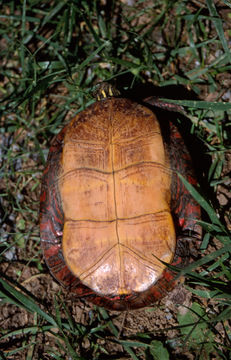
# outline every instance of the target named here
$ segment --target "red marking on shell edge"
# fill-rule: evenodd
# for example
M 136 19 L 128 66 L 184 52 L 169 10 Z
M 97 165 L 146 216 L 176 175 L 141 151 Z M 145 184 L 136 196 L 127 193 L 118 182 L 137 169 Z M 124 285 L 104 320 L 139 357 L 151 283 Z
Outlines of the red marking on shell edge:
M 44 229 L 45 231 L 47 227 L 47 223 L 40 223 L 40 232 L 44 231 Z
M 46 193 L 47 192 L 43 191 L 40 196 L 40 202 L 44 202 L 46 198 Z
M 173 281 L 174 277 L 174 274 L 170 271 L 166 271 L 164 275 L 164 278 L 168 281 Z
M 52 246 L 48 249 L 44 250 L 44 257 L 47 259 L 52 256 L 56 255 L 59 251 L 60 249 L 60 245 L 54 245 Z
M 182 217 L 180 220 L 179 218 L 179 224 L 181 228 L 183 228 L 185 221 Z
M 118 300 L 120 300 L 120 296 L 112 297 L 114 298 L 107 297 L 105 296 L 106 299 L 109 300 L 113 301 Z
M 192 185 L 196 185 L 197 184 L 197 180 L 193 177 L 188 175 L 187 179 L 190 184 Z
M 174 135 L 173 133 L 174 138 L 181 139 L 182 138 L 180 134 L 178 132 L 174 132 Z
M 161 299 L 163 297 L 163 293 L 162 293 L 155 287 L 153 287 L 152 294 L 154 297 L 154 301 Z
M 56 278 L 64 284 L 65 287 L 66 285 L 66 280 L 67 278 L 70 286 L 71 284 L 71 282 L 75 281 L 75 277 L 71 274 L 67 266 L 61 261 L 57 264 L 61 264 L 62 268 L 57 271 L 57 272 L 54 271 Z

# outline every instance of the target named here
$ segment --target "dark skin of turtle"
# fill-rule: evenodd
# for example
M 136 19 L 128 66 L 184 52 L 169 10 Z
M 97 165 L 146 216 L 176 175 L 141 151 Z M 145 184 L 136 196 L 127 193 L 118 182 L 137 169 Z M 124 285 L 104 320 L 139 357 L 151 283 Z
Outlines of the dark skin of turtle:
M 190 256 L 189 245 L 198 241 L 200 237 L 200 228 L 195 222 L 200 219 L 200 207 L 185 187 L 176 173 L 180 173 L 191 185 L 196 185 L 196 180 L 192 166 L 191 159 L 182 137 L 177 128 L 172 122 L 167 119 L 162 129 L 162 135 L 164 147 L 164 151 L 169 162 L 169 167 L 171 170 L 171 181 L 169 189 L 170 198 L 169 205 L 174 223 L 176 235 L 176 244 L 173 256 L 170 262 L 171 267 L 165 267 L 159 277 L 153 284 L 143 291 L 136 291 L 112 293 L 104 293 L 98 292 L 85 284 L 70 269 L 71 265 L 66 263 L 62 242 L 64 229 L 65 217 L 60 187 L 58 180 L 62 171 L 63 151 L 65 144 L 65 137 L 68 133 L 69 125 L 66 126 L 52 141 L 46 167 L 43 175 L 40 204 L 40 222 L 41 242 L 46 262 L 52 274 L 59 283 L 79 297 L 83 297 L 97 305 L 105 307 L 112 310 L 122 310 L 135 309 L 148 306 L 165 296 L 173 289 L 176 283 L 175 278 L 177 273 L 173 267 L 181 268 L 185 267 L 190 261 Z M 120 111 L 125 108 L 131 109 L 134 103 L 127 99 L 115 100 L 116 111 Z M 91 112 L 98 111 L 100 102 L 106 104 L 104 98 L 105 91 L 98 101 L 91 106 Z M 142 102 L 146 106 L 159 105 L 154 98 L 150 97 Z M 81 120 L 84 125 L 88 121 L 87 117 L 81 116 L 76 120 L 76 126 L 80 126 Z M 163 107 L 169 110 L 178 111 L 178 108 L 164 103 Z M 171 111 L 168 116 L 171 117 Z

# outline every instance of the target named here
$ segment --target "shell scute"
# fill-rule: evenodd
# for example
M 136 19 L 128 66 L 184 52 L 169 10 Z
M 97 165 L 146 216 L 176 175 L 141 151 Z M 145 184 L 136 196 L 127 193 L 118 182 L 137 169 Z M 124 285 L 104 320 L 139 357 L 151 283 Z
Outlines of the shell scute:
M 46 187 L 41 196 L 41 232 L 44 239 L 45 258 L 53 273 L 61 283 L 68 286 L 79 295 L 88 294 L 97 304 L 112 308 L 123 309 L 127 307 L 141 307 L 161 297 L 160 287 L 165 285 L 167 275 L 172 280 L 173 276 L 162 262 L 171 263 L 175 254 L 176 240 L 175 229 L 171 213 L 171 193 L 173 176 L 169 157 L 162 139 L 159 123 L 151 110 L 129 100 L 111 98 L 94 104 L 75 117 L 54 144 L 44 177 L 44 183 Z M 54 229 L 45 206 L 48 198 L 50 203 L 53 198 L 51 207 L 57 214 L 56 222 L 62 225 L 62 261 L 59 257 L 60 250 L 56 249 L 52 256 L 49 252 L 49 243 L 46 239 L 46 232 L 52 231 L 52 235 L 48 237 L 53 244 L 58 240 L 59 227 Z M 171 285 L 166 283 L 166 288 L 173 286 L 173 280 Z M 177 203 L 178 199 L 175 206 L 182 206 L 181 202 Z M 51 170 L 54 163 L 55 171 Z

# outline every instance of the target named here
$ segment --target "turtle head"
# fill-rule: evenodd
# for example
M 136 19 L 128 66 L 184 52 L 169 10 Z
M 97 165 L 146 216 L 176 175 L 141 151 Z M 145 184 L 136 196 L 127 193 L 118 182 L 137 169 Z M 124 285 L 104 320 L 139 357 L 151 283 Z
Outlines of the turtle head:
M 110 97 L 116 97 L 120 96 L 120 92 L 119 91 L 116 87 L 111 84 L 107 82 L 103 82 L 99 84 L 93 94 L 95 98 L 99 101 L 106 99 Z

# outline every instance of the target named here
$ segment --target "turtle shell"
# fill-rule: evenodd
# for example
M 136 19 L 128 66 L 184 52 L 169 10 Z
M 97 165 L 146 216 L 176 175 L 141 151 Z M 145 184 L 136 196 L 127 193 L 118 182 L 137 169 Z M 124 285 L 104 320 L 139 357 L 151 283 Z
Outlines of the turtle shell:
M 166 291 L 174 286 L 173 273 L 165 267 L 173 261 L 182 263 L 182 257 L 176 254 L 177 240 L 172 212 L 178 213 L 178 226 L 184 227 L 188 230 L 192 230 L 199 215 L 199 208 L 179 181 L 172 165 L 171 146 L 164 143 L 159 123 L 152 110 L 128 99 L 118 98 L 110 98 L 95 103 L 74 118 L 53 141 L 43 179 L 41 198 L 40 225 L 42 244 L 46 261 L 55 278 L 79 296 L 86 296 L 95 303 L 114 309 L 122 309 L 142 307 L 165 295 Z M 190 214 L 188 223 L 183 225 L 185 214 Z M 186 201 L 186 210 L 180 207 Z M 187 175 L 194 181 L 192 174 Z

